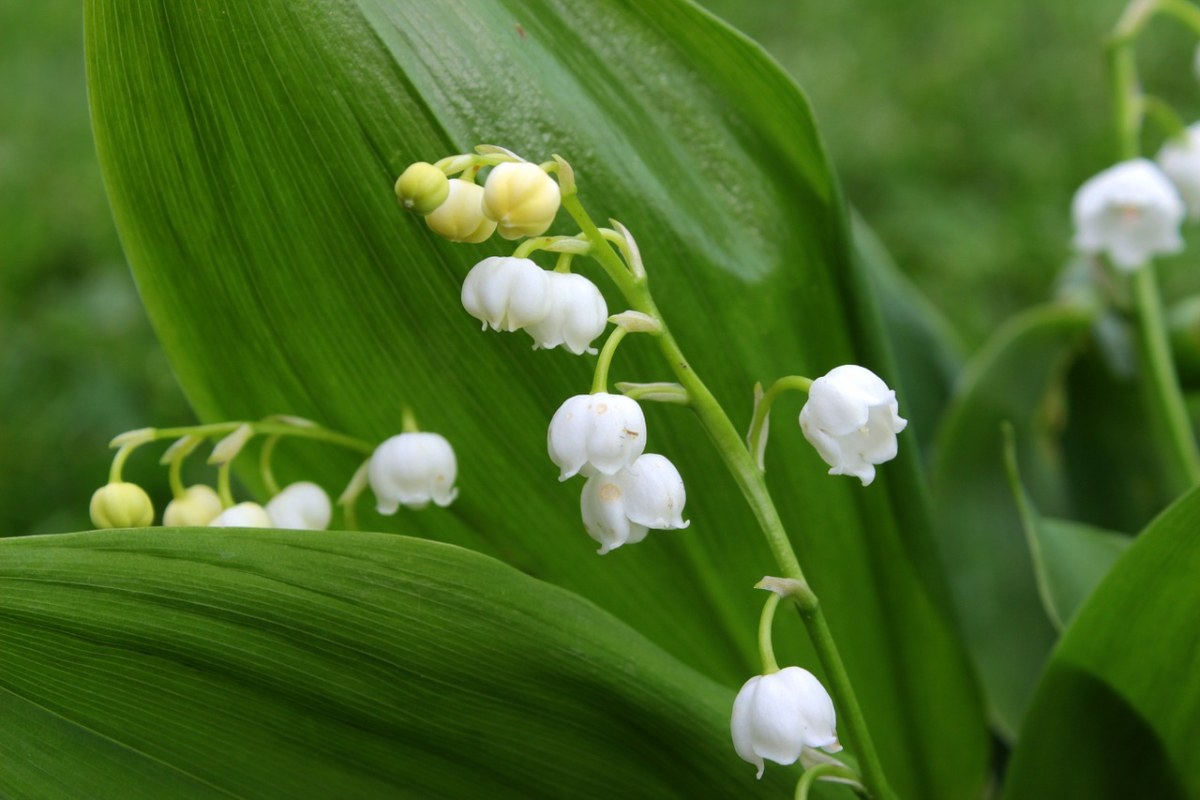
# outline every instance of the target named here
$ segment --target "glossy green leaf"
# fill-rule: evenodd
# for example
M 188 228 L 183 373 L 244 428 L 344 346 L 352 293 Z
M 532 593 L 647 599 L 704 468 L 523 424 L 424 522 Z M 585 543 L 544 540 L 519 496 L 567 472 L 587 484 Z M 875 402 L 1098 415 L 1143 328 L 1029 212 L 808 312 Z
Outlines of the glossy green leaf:
M 962 348 L 948 322 L 897 267 L 876 235 L 859 216 L 852 219 L 855 253 L 876 294 L 887 337 L 895 356 L 899 376 L 898 395 L 904 399 L 903 414 L 907 417 L 922 449 L 931 448 L 939 422 L 948 405 L 964 361 Z
M 794 771 L 770 768 L 763 786 L 727 740 L 732 691 L 694 673 L 597 607 L 485 557 L 456 547 L 382 534 L 153 529 L 3 540 L 0 546 L 0 794 L 6 797 L 473 797 L 632 797 L 777 796 L 788 793 Z
M 1025 535 L 1043 608 L 1056 629 L 1060 631 L 1069 623 L 1077 610 L 1110 570 L 1132 541 L 1128 536 L 1069 520 L 1046 518 L 1039 514 L 1020 479 L 1011 427 L 1005 427 L 1006 445 L 1005 457 L 1009 480 Z
M 1067 307 L 1045 307 L 1025 313 L 999 330 L 969 364 L 958 394 L 938 435 L 932 479 L 938 536 L 947 564 L 958 612 L 983 682 L 994 723 L 1005 736 L 1014 736 L 1045 660 L 1057 636 L 1043 610 L 1022 525 L 1005 470 L 1003 425 L 1011 423 L 1020 459 L 1020 472 L 1038 508 L 1050 513 L 1061 513 L 1065 492 L 1057 468 L 1056 430 L 1061 426 L 1061 385 L 1070 357 L 1087 331 L 1093 317 L 1089 311 Z
M 1177 502 L 1143 532 L 1080 611 L 1055 650 L 1029 710 L 1007 780 L 1005 798 L 1050 797 L 1126 798 L 1141 797 L 1170 800 L 1200 796 L 1200 773 L 1196 760 L 1196 742 L 1200 734 L 1200 585 L 1200 491 L 1194 491 Z
M 753 382 L 860 361 L 888 375 L 889 353 L 849 248 L 842 205 L 804 98 L 762 51 L 694 7 L 680 2 L 387 2 L 123 3 L 94 0 L 88 4 L 89 79 L 97 142 L 117 221 L 148 310 L 186 392 L 206 421 L 291 412 L 376 441 L 397 431 L 402 407 L 411 406 L 424 428 L 445 434 L 459 451 L 461 496 L 449 510 L 368 519 L 368 525 L 463 544 L 590 598 L 699 671 L 733 688 L 758 669 L 753 636 L 761 597 L 749 587 L 775 567 L 736 488 L 690 415 L 676 407 L 648 407 L 649 449 L 670 456 L 683 470 L 692 527 L 598 558 L 578 519 L 578 483 L 560 485 L 545 453 L 545 424 L 565 397 L 588 390 L 593 362 L 558 351 L 531 352 L 525 335 L 482 333 L 457 302 L 461 280 L 473 262 L 512 249 L 500 240 L 479 246 L 448 244 L 397 208 L 390 185 L 405 165 L 492 142 L 540 159 L 559 152 L 574 165 L 583 201 L 597 219 L 618 218 L 636 234 L 654 291 L 689 359 L 741 427 L 749 422 Z M 800 402 L 789 397 L 777 407 L 767 460 L 770 483 L 835 631 L 894 784 L 906 796 L 959 796 L 981 785 L 987 751 L 975 685 L 952 624 L 931 539 L 911 435 L 902 438 L 902 454 L 869 489 L 832 477 L 793 424 Z M 335 488 L 349 478 L 354 459 L 298 447 L 280 451 L 282 478 L 303 475 Z M 634 337 L 620 348 L 613 380 L 662 380 L 670 376 L 652 343 Z M 812 667 L 815 661 L 794 620 L 782 632 L 784 658 Z M 552 232 L 574 233 L 562 218 Z

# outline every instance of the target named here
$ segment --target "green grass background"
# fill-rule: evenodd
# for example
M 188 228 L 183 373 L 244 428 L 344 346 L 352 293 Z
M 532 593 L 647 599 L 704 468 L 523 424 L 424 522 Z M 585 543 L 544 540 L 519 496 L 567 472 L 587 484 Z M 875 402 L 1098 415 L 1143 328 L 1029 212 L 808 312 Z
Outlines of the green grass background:
M 709 0 L 704 5 L 761 42 L 808 91 L 849 198 L 878 232 L 900 265 L 944 312 L 971 350 L 1005 317 L 1046 297 L 1068 252 L 1070 197 L 1078 184 L 1111 161 L 1113 151 L 1101 43 L 1122 5 L 1114 0 L 936 2 L 876 0 L 773 2 Z M 90 136 L 83 71 L 81 5 L 0 0 L 0 527 L 3 536 L 89 528 L 86 508 L 92 490 L 106 480 L 111 435 L 143 425 L 188 423 L 192 418 L 142 312 L 112 224 Z M 1192 70 L 1193 43 L 1187 33 L 1156 22 L 1141 61 L 1147 85 L 1176 103 L 1190 121 L 1200 108 L 1200 87 Z M 126 471 L 161 503 L 166 500 L 165 472 L 140 453 Z

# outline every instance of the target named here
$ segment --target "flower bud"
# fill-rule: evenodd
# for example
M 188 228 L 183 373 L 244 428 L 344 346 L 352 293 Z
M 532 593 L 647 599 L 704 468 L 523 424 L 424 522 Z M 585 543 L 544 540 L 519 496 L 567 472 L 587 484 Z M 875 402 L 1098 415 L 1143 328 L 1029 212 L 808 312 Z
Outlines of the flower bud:
M 497 222 L 500 235 L 506 239 L 515 239 L 525 236 L 538 236 L 545 232 L 552 223 L 561 203 L 561 195 L 558 183 L 536 164 L 525 162 L 506 162 L 493 167 L 486 181 L 483 202 L 484 215 Z
M 297 482 L 289 485 L 271 499 L 267 504 L 265 509 L 274 527 L 283 529 L 324 530 L 328 528 L 332 517 L 332 504 L 326 492 L 317 484 L 310 482 Z
M 562 344 L 571 352 L 577 355 L 587 352 L 597 352 L 589 346 L 595 338 L 602 334 L 607 324 L 608 313 L 605 301 L 597 287 L 584 276 L 570 273 L 547 272 L 550 294 L 550 311 L 541 321 L 527 325 L 526 329 L 535 342 L 535 348 L 550 349 Z
M 1140 158 L 1123 162 L 1100 173 L 1083 184 L 1073 197 L 1072 210 L 1075 229 L 1074 246 L 1086 254 L 1107 253 L 1115 266 L 1126 271 L 1136 270 L 1154 255 L 1178 252 L 1184 245 L 1178 230 L 1184 216 L 1184 205 L 1178 192 L 1161 170 L 1151 161 Z
M 681 515 L 686 499 L 683 482 L 673 464 L 663 456 L 656 454 L 643 454 L 633 464 L 611 476 L 596 474 L 588 478 L 581 493 L 581 512 L 586 532 L 602 546 L 598 552 L 602 555 L 624 544 L 642 541 L 650 528 L 664 530 L 686 528 L 690 523 L 683 520 Z
M 425 217 L 428 227 L 436 233 L 451 241 L 474 243 L 482 242 L 491 236 L 497 224 L 483 215 L 482 207 L 483 187 L 462 179 L 450 179 L 447 197 L 439 206 Z
M 170 527 L 200 527 L 209 525 L 222 511 L 222 503 L 216 491 L 205 484 L 196 484 L 187 488 L 182 496 L 174 499 L 168 504 L 163 516 L 163 525 Z
M 92 522 L 98 528 L 137 528 L 150 526 L 153 522 L 154 516 L 153 504 L 145 491 L 137 484 L 126 482 L 112 482 L 96 490 L 91 499 L 89 510 Z
M 898 451 L 896 435 L 905 429 L 908 421 L 898 416 L 898 405 L 893 391 L 871 371 L 857 365 L 844 365 L 815 380 L 809 390 L 809 397 L 799 415 L 799 423 L 805 436 L 831 468 L 829 475 L 855 475 L 865 487 L 875 479 L 875 465 L 894 459 Z
M 1200 218 L 1200 122 L 1188 127 L 1180 139 L 1167 140 L 1155 158 L 1162 170 L 1175 186 L 1186 205 L 1188 216 L 1193 219 Z
M 401 504 L 413 508 L 421 508 L 431 501 L 442 507 L 448 506 L 457 496 L 457 490 L 454 486 L 457 470 L 455 454 L 448 441 L 437 433 L 411 432 L 391 437 L 376 448 L 370 460 L 368 475 L 370 484 L 376 496 L 379 514 L 393 515 Z
M 266 510 L 259 504 L 247 501 L 235 505 L 224 510 L 209 523 L 209 527 L 232 528 L 269 528 L 273 527 L 272 521 Z
M 807 670 L 792 666 L 770 674 L 755 676 L 746 682 L 736 697 L 731 716 L 731 733 L 736 752 L 741 758 L 758 767 L 758 778 L 762 777 L 765 767 L 764 758 L 782 765 L 794 764 L 807 748 L 820 748 L 830 753 L 841 750 L 835 730 L 835 710 L 830 696 L 818 680 Z
M 541 268 L 529 259 L 506 257 L 490 257 L 476 264 L 468 274 L 462 286 L 461 297 L 464 308 L 474 317 L 495 330 L 514 331 L 525 326 L 542 321 L 549 313 L 552 299 L 550 288 L 552 274 Z
M 449 180 L 445 173 L 427 162 L 415 162 L 404 171 L 395 183 L 395 192 L 398 199 L 405 208 L 423 216 L 429 214 L 439 207 L 447 198 L 450 190 Z
M 560 482 L 580 473 L 591 475 L 595 470 L 610 476 L 633 463 L 645 449 L 646 427 L 642 410 L 636 401 L 624 396 L 601 392 L 571 397 L 560 406 L 550 422 L 547 438 L 549 457 L 561 469 Z

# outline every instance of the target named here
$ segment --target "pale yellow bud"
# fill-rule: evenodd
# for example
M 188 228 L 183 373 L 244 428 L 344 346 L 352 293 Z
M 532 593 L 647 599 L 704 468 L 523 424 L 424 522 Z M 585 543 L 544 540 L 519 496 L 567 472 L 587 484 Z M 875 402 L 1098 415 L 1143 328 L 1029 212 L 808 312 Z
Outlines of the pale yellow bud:
M 443 203 L 425 217 L 427 225 L 436 233 L 452 241 L 459 242 L 478 243 L 488 239 L 496 228 L 496 223 L 484 216 L 482 205 L 484 188 L 468 181 L 460 179 L 450 179 L 449 183 L 448 195 Z
M 163 515 L 163 525 L 170 527 L 199 527 L 206 526 L 222 512 L 222 503 L 216 491 L 203 483 L 187 487 L 182 497 L 176 498 L 169 503 Z
M 91 499 L 89 511 L 92 522 L 98 528 L 139 528 L 151 525 L 154 518 L 153 504 L 144 490 L 136 484 L 125 482 L 113 482 L 97 489 Z
M 483 211 L 488 218 L 496 221 L 500 235 L 507 239 L 541 235 L 550 227 L 560 206 L 561 196 L 559 184 L 537 165 L 526 162 L 513 163 L 505 162 L 493 168 L 486 181 L 483 199 Z
M 417 162 L 410 165 L 398 179 L 395 185 L 395 191 L 398 199 L 405 208 L 423 216 L 431 213 L 446 200 L 450 190 L 450 184 L 445 172 L 426 162 Z

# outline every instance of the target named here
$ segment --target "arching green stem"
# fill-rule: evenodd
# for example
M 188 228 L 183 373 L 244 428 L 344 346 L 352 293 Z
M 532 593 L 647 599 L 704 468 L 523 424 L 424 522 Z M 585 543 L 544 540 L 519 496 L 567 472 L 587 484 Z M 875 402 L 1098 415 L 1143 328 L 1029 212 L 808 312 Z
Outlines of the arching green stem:
M 774 592 L 770 592 L 764 605 L 760 620 L 758 632 L 758 639 L 763 675 L 780 671 L 774 654 L 772 636 L 772 627 L 775 613 L 782 596 Z
M 627 330 L 619 326 L 614 328 L 612 332 L 607 339 L 599 355 L 594 374 L 591 390 L 593 394 L 607 391 L 610 366 L 618 345 L 627 334 Z
M 186 492 L 181 473 L 184 456 L 178 455 L 170 461 L 168 468 L 168 478 L 173 497 L 177 499 L 183 498 Z
M 787 391 L 797 391 L 807 394 L 814 381 L 802 376 L 786 376 L 775 381 L 766 391 L 756 405 L 747 437 L 747 444 L 749 452 L 754 455 L 761 468 L 761 454 L 765 448 L 765 443 L 761 441 L 773 402 L 782 394 Z
M 647 314 L 662 325 L 656 340 L 662 353 L 678 382 L 685 388 L 701 424 L 721 456 L 756 518 L 783 576 L 806 583 L 798 560 L 760 472 L 744 441 L 712 393 L 691 368 L 652 297 L 645 273 L 635 275 L 607 241 L 573 192 L 563 192 L 563 207 L 593 244 L 590 254 L 613 281 L 632 309 Z M 846 739 L 858 757 L 863 770 L 863 781 L 872 796 L 881 800 L 894 797 L 885 775 L 849 677 L 820 607 L 813 595 L 811 605 L 797 605 L 828 680 L 846 730 Z
M 132 443 L 120 447 L 114 457 L 112 464 L 110 468 L 109 481 L 111 483 L 121 482 L 123 467 L 129 456 L 139 445 L 138 443 Z
M 818 764 L 807 768 L 798 783 L 795 794 L 795 800 L 807 800 L 811 788 L 822 777 L 842 778 L 849 782 L 857 789 L 862 789 L 857 783 L 858 775 L 848 768 L 835 764 Z
M 223 463 L 219 466 L 217 476 L 217 492 L 222 504 L 222 507 L 227 509 L 235 505 L 231 489 L 231 472 L 232 460 Z
M 274 434 L 267 437 L 261 448 L 259 462 L 261 479 L 268 494 L 273 497 L 280 493 L 280 488 L 274 476 L 271 461 L 275 447 L 281 438 L 281 434 Z

